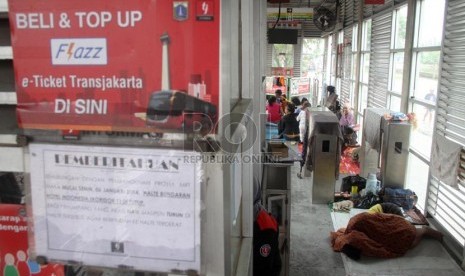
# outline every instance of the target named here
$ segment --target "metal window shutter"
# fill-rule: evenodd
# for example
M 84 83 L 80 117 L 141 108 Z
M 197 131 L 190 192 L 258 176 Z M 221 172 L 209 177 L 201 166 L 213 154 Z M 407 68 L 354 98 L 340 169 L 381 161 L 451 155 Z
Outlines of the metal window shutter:
M 297 41 L 298 43 L 294 45 L 294 61 L 293 65 L 294 71 L 293 77 L 300 77 L 301 75 L 301 61 L 302 43 L 303 40 L 300 36 Z
M 354 15 L 353 20 L 354 18 L 354 23 L 357 22 L 358 22 L 358 20 L 360 12 L 360 6 L 362 5 L 362 1 L 364 0 L 354 0 L 354 9 L 353 13 Z
M 314 21 L 305 21 L 302 25 L 304 38 L 305 37 L 321 37 L 322 33 L 322 31 L 317 28 L 313 22 Z
M 346 45 L 343 55 L 343 76 L 342 80 L 340 96 L 341 100 L 341 103 L 345 103 L 350 102 L 350 89 L 351 83 L 352 83 L 350 79 L 351 67 L 351 62 L 352 54 L 351 45 Z M 351 26 L 344 29 L 344 40 L 347 41 L 351 41 L 352 37 L 353 27 Z M 357 43 L 353 41 L 351 42 L 353 43 Z
M 394 5 L 394 1 L 392 0 L 385 0 L 385 4 L 381 5 L 374 5 L 373 8 L 373 13 L 375 14 L 380 12 L 389 8 L 392 8 Z
M 446 6 L 447 12 L 443 45 L 442 64 L 438 95 L 436 126 L 436 134 L 444 136 L 458 143 L 465 147 L 465 90 L 463 89 L 465 82 L 465 1 L 461 0 L 448 0 Z M 429 213 L 449 231 L 460 244 L 465 243 L 465 194 L 465 184 L 458 180 L 459 189 L 454 189 L 446 185 L 440 183 L 431 176 L 428 192 L 428 199 L 426 204 L 426 208 Z M 465 162 L 461 161 L 461 165 L 464 166 Z
M 266 62 L 266 69 L 267 75 L 271 75 L 272 62 L 272 58 L 273 44 L 268 44 L 267 42 Z
M 386 108 L 388 88 L 390 52 L 392 13 L 386 13 L 372 18 L 371 54 L 370 59 L 369 86 L 368 99 L 368 107 Z
M 363 16 L 364 18 L 368 18 L 372 16 L 373 14 L 373 7 L 375 6 L 371 5 L 364 5 L 363 10 Z
M 354 1 L 352 0 L 345 0 L 344 3 L 344 26 L 351 26 L 354 22 Z

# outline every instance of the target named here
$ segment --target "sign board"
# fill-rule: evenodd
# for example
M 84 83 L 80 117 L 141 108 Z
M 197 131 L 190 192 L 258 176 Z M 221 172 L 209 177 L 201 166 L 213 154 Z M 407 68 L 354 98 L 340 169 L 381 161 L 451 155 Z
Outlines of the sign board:
M 280 90 L 284 93 L 287 93 L 287 87 L 286 82 L 287 84 L 286 78 L 278 76 L 277 77 L 273 76 L 271 77 L 267 76 L 266 78 L 265 76 L 265 94 L 274 95 L 275 95 L 275 91 L 279 89 Z
M 290 95 L 293 96 L 299 95 L 310 94 L 310 78 L 306 77 L 301 77 L 299 78 L 291 78 L 290 81 L 291 84 L 290 89 Z
M 173 132 L 186 131 L 187 120 L 194 120 L 192 113 L 202 118 L 208 116 L 215 122 L 218 112 L 219 90 L 220 0 L 172 1 L 133 1 L 115 0 L 109 5 L 107 1 L 88 1 L 72 0 L 66 1 L 8 0 L 9 14 L 17 92 L 17 108 L 18 122 L 21 128 L 96 130 L 108 131 Z
M 272 67 L 271 70 L 272 75 L 276 76 L 280 76 L 291 77 L 293 76 L 293 70 L 295 69 L 288 67 Z
M 73 261 L 93 266 L 120 267 L 138 270 L 163 272 L 192 270 L 200 273 L 200 211 L 201 169 L 199 153 L 167 150 L 115 147 L 71 146 L 65 145 L 30 144 L 32 211 L 31 215 L 34 228 L 30 242 L 35 245 L 33 251 L 36 256 L 43 256 L 50 260 Z
M 267 8 L 267 20 L 270 21 L 276 21 L 279 15 L 281 21 L 312 21 L 313 19 L 313 9 L 311 8 L 281 8 L 281 10 L 278 8 Z
M 26 211 L 25 207 L 22 205 L 6 204 L 0 204 L 0 260 L 1 258 L 0 267 L 1 275 L 18 275 L 53 276 L 64 276 L 64 269 L 63 265 L 55 264 L 40 265 L 29 257 L 28 238 L 28 227 Z

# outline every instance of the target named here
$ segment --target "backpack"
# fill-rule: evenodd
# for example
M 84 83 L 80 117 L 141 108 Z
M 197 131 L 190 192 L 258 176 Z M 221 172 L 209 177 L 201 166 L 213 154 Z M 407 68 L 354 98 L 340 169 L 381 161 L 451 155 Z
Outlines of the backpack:
M 412 191 L 410 189 L 396 188 L 391 188 L 387 187 L 385 188 L 384 189 L 384 193 L 382 197 L 384 202 L 388 202 L 393 203 L 401 207 L 406 211 L 412 209 L 416 203 L 417 199 L 417 195 Z
M 345 177 L 342 179 L 341 192 L 351 192 L 351 188 L 352 186 L 356 186 L 358 187 L 358 191 L 360 191 L 363 189 L 365 189 L 366 183 L 366 179 L 358 175 L 352 175 L 354 176 L 349 176 Z

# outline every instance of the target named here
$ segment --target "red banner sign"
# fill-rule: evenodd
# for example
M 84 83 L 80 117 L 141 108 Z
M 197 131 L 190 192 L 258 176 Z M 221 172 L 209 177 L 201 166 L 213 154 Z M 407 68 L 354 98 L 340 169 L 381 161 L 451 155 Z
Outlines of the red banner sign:
M 115 0 L 109 5 L 107 1 L 9 0 L 9 12 L 18 100 L 17 111 L 19 125 L 24 128 L 133 131 L 181 131 L 188 123 L 185 118 L 196 119 L 191 113 L 201 113 L 200 117 L 208 116 L 214 121 L 217 116 L 219 92 L 219 13 L 220 5 L 219 0 L 195 1 L 133 1 Z
M 63 265 L 54 264 L 40 265 L 29 258 L 28 237 L 28 231 L 26 212 L 24 206 L 20 205 L 4 204 L 0 204 L 0 257 L 2 261 L 0 264 L 0 268 L 3 273 L 2 275 L 21 275 L 48 276 L 52 275 L 59 276 L 64 276 L 64 272 Z
M 365 0 L 365 4 L 367 5 L 372 4 L 385 4 L 385 0 Z

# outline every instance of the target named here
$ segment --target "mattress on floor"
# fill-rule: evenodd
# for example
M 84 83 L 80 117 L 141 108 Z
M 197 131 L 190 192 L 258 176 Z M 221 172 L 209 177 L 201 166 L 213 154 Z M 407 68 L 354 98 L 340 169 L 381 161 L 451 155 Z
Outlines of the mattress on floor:
M 402 257 L 390 259 L 382 259 L 363 256 L 360 260 L 355 261 L 347 257 L 345 254 L 341 253 L 346 271 L 346 275 L 356 276 L 357 275 L 384 275 L 421 276 L 434 276 L 439 275 L 456 276 L 464 276 L 465 273 L 452 258 L 440 242 L 430 239 L 423 239 L 419 245 L 409 251 Z M 346 226 L 351 217 L 359 213 L 368 211 L 365 209 L 358 209 L 352 208 L 350 213 L 336 212 L 331 212 L 331 217 L 333 224 L 333 229 L 335 230 Z

